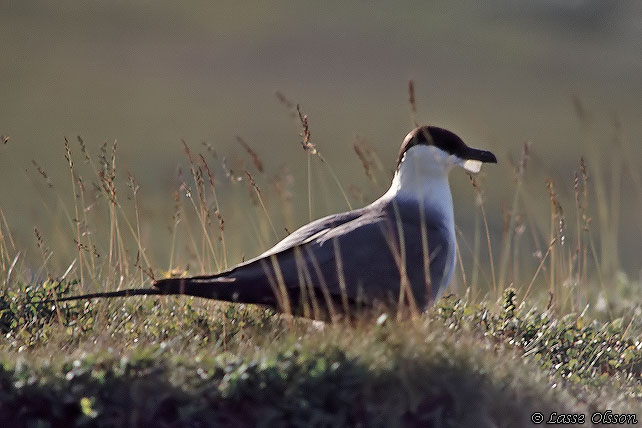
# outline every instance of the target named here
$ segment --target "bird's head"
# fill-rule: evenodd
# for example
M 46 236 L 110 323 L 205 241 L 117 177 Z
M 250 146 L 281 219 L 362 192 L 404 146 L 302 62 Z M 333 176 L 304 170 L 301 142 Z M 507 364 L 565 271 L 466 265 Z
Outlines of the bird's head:
M 413 158 L 413 164 L 419 163 L 428 169 L 434 169 L 447 173 L 451 167 L 458 165 L 462 167 L 467 171 L 475 174 L 479 172 L 483 163 L 498 163 L 495 155 L 489 151 L 476 149 L 468 146 L 455 134 L 445 129 L 433 126 L 422 126 L 414 129 L 408 134 L 402 143 L 397 161 L 398 172 L 409 158 Z

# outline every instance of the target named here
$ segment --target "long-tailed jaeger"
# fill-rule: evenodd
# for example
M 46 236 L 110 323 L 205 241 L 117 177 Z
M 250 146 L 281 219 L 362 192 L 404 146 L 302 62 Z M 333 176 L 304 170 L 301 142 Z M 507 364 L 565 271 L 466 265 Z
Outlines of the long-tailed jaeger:
M 152 294 L 169 295 L 187 295 L 232 302 L 266 305 L 280 311 L 316 318 L 349 311 L 354 308 L 381 305 L 394 308 L 405 305 L 422 311 L 440 298 L 452 278 L 455 265 L 456 242 L 452 199 L 448 179 L 449 172 L 456 165 L 471 173 L 478 173 L 483 163 L 497 163 L 497 158 L 490 152 L 469 147 L 453 132 L 434 126 L 423 126 L 413 129 L 403 140 L 396 163 L 396 171 L 389 190 L 377 200 L 362 208 L 321 218 L 303 226 L 262 254 L 225 271 L 210 275 L 156 280 L 152 288 L 126 290 L 62 298 L 57 301 L 82 298 L 107 297 Z

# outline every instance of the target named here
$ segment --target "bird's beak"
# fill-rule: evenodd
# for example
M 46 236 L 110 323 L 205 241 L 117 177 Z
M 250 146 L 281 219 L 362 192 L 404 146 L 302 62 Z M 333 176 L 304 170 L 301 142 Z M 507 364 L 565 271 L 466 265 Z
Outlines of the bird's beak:
M 460 159 L 459 165 L 465 169 L 468 172 L 475 174 L 479 173 L 481 169 L 483 163 L 497 163 L 497 160 L 495 156 L 492 152 L 471 148 L 469 148 L 464 157 Z

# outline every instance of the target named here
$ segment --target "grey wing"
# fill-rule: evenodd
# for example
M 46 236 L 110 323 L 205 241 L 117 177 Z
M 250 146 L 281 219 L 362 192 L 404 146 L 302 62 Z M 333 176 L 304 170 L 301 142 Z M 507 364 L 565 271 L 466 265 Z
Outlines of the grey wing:
M 216 274 L 196 277 L 203 280 L 219 278 L 228 276 L 238 270 L 254 264 L 258 261 L 267 259 L 268 257 L 288 250 L 301 245 L 323 234 L 337 226 L 353 220 L 361 216 L 364 208 L 355 210 L 331 215 L 318 219 L 303 226 L 293 232 L 285 238 L 263 253 L 253 258 L 239 264 L 228 270 L 220 272 Z
M 274 246 L 254 259 L 263 258 L 303 244 L 326 233 L 331 229 L 356 219 L 362 215 L 363 209 L 358 209 L 351 211 L 331 215 L 318 219 L 299 228 L 278 243 Z

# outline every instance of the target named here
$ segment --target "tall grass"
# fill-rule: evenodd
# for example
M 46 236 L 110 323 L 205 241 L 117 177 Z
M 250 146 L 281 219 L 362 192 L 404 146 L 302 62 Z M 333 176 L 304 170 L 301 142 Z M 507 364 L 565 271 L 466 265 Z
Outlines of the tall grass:
M 132 385 L 149 384 L 151 393 L 124 397 L 129 406 L 152 421 L 165 420 L 159 409 L 176 409 L 176 414 L 199 421 L 224 415 L 247 416 L 240 406 L 250 401 L 269 415 L 280 409 L 283 418 L 325 411 L 329 398 L 350 397 L 336 405 L 347 409 L 381 409 L 382 396 L 393 421 L 423 423 L 449 406 L 458 409 L 457 422 L 471 420 L 470 409 L 485 418 L 479 426 L 526 426 L 533 411 L 568 409 L 588 414 L 589 408 L 637 409 L 640 386 L 640 289 L 621 274 L 617 258 L 604 252 L 614 244 L 622 204 L 632 198 L 613 194 L 625 178 L 632 183 L 642 210 L 642 176 L 635 169 L 625 141 L 615 147 L 620 153 L 578 153 L 578 166 L 563 178 L 556 177 L 530 160 L 538 156 L 537 142 L 516 145 L 517 161 L 500 152 L 500 167 L 485 174 L 502 174 L 513 188 L 499 198 L 482 173 L 470 179 L 475 200 L 472 223 L 457 224 L 457 274 L 462 282 L 461 299 L 445 297 L 425 314 L 420 314 L 405 274 L 405 244 L 393 238 L 387 242 L 401 273 L 396 321 L 387 316 L 343 318 L 339 313 L 351 310 L 346 291 L 344 248 L 332 240 L 342 299 L 331 297 L 318 260 L 304 247 L 295 250 L 300 303 L 291 298 L 276 256 L 262 260 L 265 273 L 282 312 L 323 319 L 325 306 L 330 325 L 316 324 L 245 305 L 220 305 L 205 299 L 105 301 L 95 304 L 24 306 L 24 301 L 43 301 L 67 294 L 147 287 L 154 278 L 218 272 L 246 259 L 239 236 L 250 236 L 256 254 L 296 228 L 295 207 L 314 219 L 321 195 L 312 178 L 324 179 L 352 206 L 348 193 L 363 196 L 384 192 L 390 177 L 373 144 L 359 136 L 352 142 L 355 166 L 360 165 L 366 185 L 343 184 L 318 149 L 324 142 L 312 142 L 308 117 L 290 102 L 291 119 L 303 130 L 292 142 L 303 145 L 299 166 L 269 164 L 250 143 L 237 136 L 239 154 L 219 155 L 210 144 L 177 143 L 183 154 L 165 198 L 172 208 L 165 212 L 149 199 L 131 171 L 120 171 L 117 144 L 101 144 L 93 157 L 92 145 L 77 137 L 80 151 L 66 139 L 62 144 L 72 181 L 65 186 L 54 183 L 38 160 L 30 174 L 43 186 L 43 218 L 32 229 L 32 246 L 21 245 L 10 226 L 20 220 L 6 217 L 0 205 L 0 326 L 7 335 L 2 350 L 11 362 L 27 354 L 32 366 L 3 364 L 0 375 L 11 388 L 6 396 L 11 409 L 51 409 L 28 417 L 67 420 L 109 414 Z M 428 232 L 422 223 L 421 235 L 426 286 L 430 290 Z M 61 384 L 81 407 L 64 417 L 71 407 L 59 399 Z M 608 163 L 612 156 L 621 172 L 594 172 L 594 163 Z M 168 224 L 166 235 L 146 227 L 160 217 Z M 409 86 L 412 123 L 419 115 L 412 82 Z M 404 237 L 398 207 L 394 207 L 396 236 Z M 243 220 L 247 232 L 228 227 L 236 217 Z M 506 418 L 504 401 L 512 403 L 514 415 Z M 148 410 L 162 389 L 162 404 Z M 606 318 L 608 323 L 589 322 L 589 318 Z M 354 421 L 369 420 L 358 410 Z M 56 352 L 70 357 L 50 358 Z M 642 220 L 630 230 L 642 229 Z M 305 178 L 295 182 L 296 172 Z
M 145 223 L 145 191 L 135 182 L 134 173 L 117 171 L 118 143 L 100 145 L 97 157 L 90 155 L 91 147 L 81 137 L 77 138 L 80 157 L 74 155 L 75 149 L 66 138 L 63 145 L 71 179 L 68 186 L 54 185 L 43 167 L 34 159 L 34 180 L 39 180 L 59 204 L 50 217 L 67 219 L 57 226 L 61 233 L 35 226 L 35 250 L 18 247 L 0 205 L 0 273 L 5 290 L 20 282 L 35 283 L 64 276 L 79 279 L 77 292 L 114 290 L 125 286 L 144 287 L 152 278 L 223 271 L 247 256 L 229 247 L 239 248 L 238 242 L 230 241 L 224 215 L 245 217 L 260 249 L 266 249 L 293 229 L 293 201 L 305 196 L 309 220 L 316 217 L 314 200 L 319 197 L 314 188 L 312 169 L 317 166 L 340 193 L 348 210 L 353 205 L 345 189 L 358 189 L 355 182 L 345 186 L 313 140 L 309 120 L 299 106 L 277 92 L 277 96 L 301 129 L 302 164 L 307 168 L 305 188 L 294 182 L 286 166 L 269 164 L 242 137 L 236 137 L 242 154 L 231 154 L 232 162 L 216 153 L 211 145 L 202 144 L 203 152 L 194 151 L 186 141 L 182 142 L 185 160 L 180 162 L 175 186 L 166 195 L 174 210 L 155 214 L 170 223 L 168 240 L 161 250 L 141 230 Z M 573 99 L 580 130 L 578 139 L 590 141 L 588 154 L 578 153 L 578 168 L 562 181 L 548 177 L 545 182 L 533 183 L 534 177 L 546 175 L 546 171 L 531 171 L 529 156 L 538 151 L 536 142 L 524 143 L 517 161 L 512 162 L 500 153 L 500 162 L 512 170 L 505 179 L 512 182 L 512 194 L 500 198 L 504 221 L 501 235 L 493 227 L 502 210 L 497 206 L 488 204 L 483 175 L 470 178 L 476 198 L 473 226 L 458 230 L 458 274 L 473 301 L 498 300 L 508 286 L 515 288 L 521 301 L 531 300 L 560 314 L 591 308 L 609 318 L 633 315 L 633 306 L 619 301 L 612 285 L 620 271 L 617 254 L 622 202 L 621 185 L 625 178 L 634 185 L 636 202 L 642 208 L 642 176 L 635 167 L 618 121 L 613 124 L 613 144 L 606 150 L 590 138 L 592 123 L 586 109 L 577 98 Z M 357 137 L 352 148 L 369 186 L 368 194 L 384 191 L 389 177 L 377 151 L 365 139 Z M 419 114 L 415 98 L 415 84 L 411 81 L 408 88 L 412 124 L 416 123 Z M 129 196 L 122 196 L 121 181 L 129 187 Z M 548 208 L 537 201 L 548 195 Z M 276 288 L 283 288 L 278 278 L 274 278 Z M 499 168 L 485 174 L 503 174 Z M 641 220 L 631 228 L 642 230 Z M 541 213 L 548 209 L 548 222 Z M 148 256 L 152 247 L 155 258 Z M 248 191 L 240 192 L 244 184 Z M 603 171 L 608 164 L 610 173 Z

